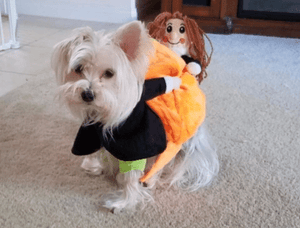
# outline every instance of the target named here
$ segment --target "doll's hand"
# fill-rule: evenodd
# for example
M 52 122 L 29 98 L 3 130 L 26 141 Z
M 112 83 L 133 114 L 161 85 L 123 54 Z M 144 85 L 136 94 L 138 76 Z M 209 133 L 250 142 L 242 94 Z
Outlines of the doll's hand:
M 201 71 L 201 68 L 199 64 L 195 62 L 191 62 L 187 64 L 187 68 L 188 72 L 194 76 L 198 75 Z
M 167 76 L 165 77 L 164 77 L 166 84 L 166 92 L 164 93 L 168 93 L 174 90 L 176 90 L 180 88 L 181 83 L 181 79 L 178 77 L 173 77 Z
M 173 79 L 173 84 L 174 88 L 172 89 L 176 90 L 179 89 L 182 82 L 182 80 L 178 77 L 172 77 Z

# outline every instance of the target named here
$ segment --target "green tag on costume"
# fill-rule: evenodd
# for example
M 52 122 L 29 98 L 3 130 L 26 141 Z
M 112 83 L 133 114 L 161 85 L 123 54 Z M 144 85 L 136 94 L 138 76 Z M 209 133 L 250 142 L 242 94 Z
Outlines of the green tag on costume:
M 141 170 L 143 172 L 145 169 L 146 163 L 146 159 L 140 159 L 142 160 L 130 161 L 125 161 L 119 160 L 119 165 L 120 173 L 124 173 L 134 170 Z

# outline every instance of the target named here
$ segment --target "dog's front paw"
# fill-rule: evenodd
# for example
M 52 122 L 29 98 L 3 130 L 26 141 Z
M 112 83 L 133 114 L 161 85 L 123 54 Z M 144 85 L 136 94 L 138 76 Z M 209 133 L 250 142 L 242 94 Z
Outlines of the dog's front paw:
M 106 208 L 110 209 L 114 213 L 122 210 L 123 209 L 135 209 L 137 205 L 145 206 L 146 203 L 152 201 L 153 199 L 151 195 L 150 191 L 147 187 L 143 187 L 139 180 L 143 173 L 139 170 L 134 170 L 126 173 L 119 173 L 116 178 L 119 185 L 121 189 L 117 191 L 103 195 L 101 198 L 101 205 Z
M 120 190 L 102 195 L 100 202 L 101 206 L 110 210 L 110 212 L 116 214 L 122 211 L 127 205 L 123 190 Z
M 98 157 L 95 155 L 90 155 L 85 157 L 81 165 L 81 168 L 85 170 L 86 173 L 93 175 L 99 175 L 103 173 L 103 168 L 100 162 Z

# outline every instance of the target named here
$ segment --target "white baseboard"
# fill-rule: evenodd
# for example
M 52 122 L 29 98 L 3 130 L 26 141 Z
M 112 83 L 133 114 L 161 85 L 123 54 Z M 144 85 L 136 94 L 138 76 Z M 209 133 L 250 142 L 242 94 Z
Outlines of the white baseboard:
M 135 0 L 59 0 L 55 1 L 51 0 L 16 0 L 17 8 L 17 12 L 20 14 L 37 16 L 57 18 L 61 18 L 77 20 L 94 21 L 101 22 L 122 23 L 138 19 L 137 18 L 137 12 L 135 4 Z

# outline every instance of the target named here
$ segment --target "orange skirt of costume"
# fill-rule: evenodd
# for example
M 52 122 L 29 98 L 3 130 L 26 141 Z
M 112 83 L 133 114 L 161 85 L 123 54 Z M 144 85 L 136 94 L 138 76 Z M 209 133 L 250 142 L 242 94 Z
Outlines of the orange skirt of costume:
M 154 56 L 150 58 L 150 64 L 149 69 L 146 75 L 146 79 L 159 78 L 159 77 L 170 76 L 181 78 L 182 82 L 179 90 L 175 90 L 169 93 L 157 97 L 147 102 L 151 109 L 159 116 L 163 123 L 166 132 L 167 140 L 167 147 L 165 151 L 158 156 L 156 161 L 151 168 L 140 180 L 144 183 L 173 159 L 180 150 L 183 143 L 190 139 L 195 133 L 204 120 L 205 116 L 205 95 L 199 88 L 197 80 L 190 74 L 186 70 L 184 60 L 172 51 L 153 39 L 153 44 L 155 48 L 155 52 Z

